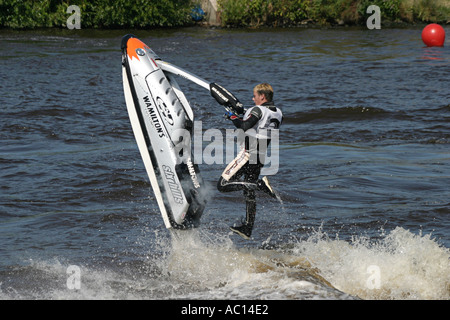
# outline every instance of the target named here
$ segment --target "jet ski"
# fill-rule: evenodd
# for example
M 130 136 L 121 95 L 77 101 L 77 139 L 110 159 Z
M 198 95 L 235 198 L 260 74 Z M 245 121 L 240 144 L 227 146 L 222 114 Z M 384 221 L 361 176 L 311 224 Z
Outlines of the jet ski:
M 185 78 L 208 90 L 215 99 L 229 111 L 234 107 L 240 107 L 239 100 L 224 88 L 216 83 L 211 83 L 183 69 L 162 60 L 150 47 L 133 35 L 129 34 L 123 37 L 121 45 L 122 53 L 122 70 L 124 94 L 127 108 L 133 132 L 161 214 L 166 228 L 183 229 L 198 227 L 207 201 L 204 182 L 200 174 L 198 166 L 194 160 L 191 144 L 191 140 L 185 137 L 193 138 L 194 113 L 187 99 L 176 80 L 176 76 Z

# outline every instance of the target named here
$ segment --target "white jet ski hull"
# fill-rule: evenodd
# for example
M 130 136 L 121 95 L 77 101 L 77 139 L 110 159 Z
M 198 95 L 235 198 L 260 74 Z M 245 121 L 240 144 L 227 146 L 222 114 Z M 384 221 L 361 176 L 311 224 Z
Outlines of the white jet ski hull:
M 198 226 L 206 202 L 203 183 L 197 167 L 194 162 L 191 146 L 191 142 L 183 133 L 189 132 L 189 138 L 192 137 L 194 118 L 192 110 L 172 74 L 163 71 L 159 64 L 161 60 L 148 46 L 132 35 L 126 35 L 122 40 L 122 66 L 124 93 L 128 112 L 134 135 L 166 228 L 184 229 Z

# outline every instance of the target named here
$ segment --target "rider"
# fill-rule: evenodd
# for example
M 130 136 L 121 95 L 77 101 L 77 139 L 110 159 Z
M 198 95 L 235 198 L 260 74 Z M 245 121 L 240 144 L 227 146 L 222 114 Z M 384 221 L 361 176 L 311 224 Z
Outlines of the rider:
M 273 100 L 273 88 L 268 83 L 263 83 L 256 86 L 253 91 L 253 99 L 255 106 L 248 109 L 245 113 L 242 104 L 230 93 L 223 88 L 216 84 L 211 84 L 211 92 L 218 102 L 228 107 L 227 118 L 231 120 L 235 126 L 245 132 L 245 140 L 237 156 L 226 168 L 223 172 L 218 182 L 218 191 L 225 192 L 243 190 L 246 201 L 246 217 L 241 226 L 236 226 L 230 227 L 231 230 L 246 239 L 250 238 L 255 220 L 256 210 L 255 191 L 258 190 L 265 192 L 275 198 L 275 192 L 270 185 L 266 176 L 259 180 L 260 172 L 264 164 L 267 148 L 271 140 L 271 132 L 278 129 L 282 122 L 283 116 L 281 110 L 274 105 Z

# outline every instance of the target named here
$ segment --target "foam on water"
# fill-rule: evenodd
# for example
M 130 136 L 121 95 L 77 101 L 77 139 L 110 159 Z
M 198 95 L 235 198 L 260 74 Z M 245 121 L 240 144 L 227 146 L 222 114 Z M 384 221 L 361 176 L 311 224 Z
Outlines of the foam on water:
M 362 237 L 355 237 L 351 243 L 338 240 L 330 240 L 326 234 L 317 233 L 307 241 L 296 243 L 293 254 L 308 257 L 319 270 L 321 275 L 329 281 L 335 288 L 364 299 L 441 299 L 446 300 L 450 298 L 450 280 L 449 249 L 440 245 L 428 235 L 416 235 L 402 228 L 398 227 L 393 231 L 376 241 Z
M 91 266 L 80 266 L 81 288 L 73 290 L 67 287 L 69 265 L 56 259 L 49 261 L 31 261 L 28 266 L 16 267 L 2 272 L 2 279 L 6 279 L 0 285 L 0 299 L 300 299 L 450 299 L 450 282 L 449 249 L 441 246 L 428 235 L 416 235 L 402 228 L 398 228 L 376 240 L 356 236 L 351 242 L 331 238 L 320 230 L 313 233 L 308 239 L 282 245 L 275 249 L 238 248 L 227 235 L 210 234 L 206 229 L 178 232 L 171 239 L 162 235 L 158 244 L 165 253 L 144 258 L 140 261 L 120 262 L 115 265 Z
M 195 237 L 175 242 L 171 258 L 172 266 L 177 266 L 171 270 L 188 279 L 205 284 L 207 290 L 193 296 L 204 298 L 295 299 L 346 299 L 355 297 L 366 299 L 450 299 L 450 253 L 448 249 L 440 245 L 429 235 L 416 235 L 402 228 L 398 227 L 388 234 L 382 234 L 379 240 L 374 240 L 364 237 L 356 237 L 350 242 L 330 238 L 319 230 L 312 235 L 305 241 L 300 241 L 275 250 L 249 249 L 237 249 L 228 241 L 207 245 Z
M 223 299 L 310 299 L 314 298 L 333 299 L 348 298 L 347 294 L 334 289 L 307 260 L 302 257 L 289 254 L 276 250 L 267 250 L 251 248 L 236 248 L 228 237 L 213 238 L 204 231 L 194 230 L 189 234 L 183 232 L 182 237 L 174 237 L 173 250 L 168 263 L 169 273 L 179 281 L 186 281 L 197 284 L 204 289 L 188 294 L 182 298 Z M 200 240 L 204 236 L 208 237 L 208 242 Z

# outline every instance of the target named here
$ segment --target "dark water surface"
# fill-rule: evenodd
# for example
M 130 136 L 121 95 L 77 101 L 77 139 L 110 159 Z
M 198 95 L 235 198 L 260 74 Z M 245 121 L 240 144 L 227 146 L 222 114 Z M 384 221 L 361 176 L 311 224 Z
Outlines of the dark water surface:
M 193 28 L 164 31 L 95 30 L 0 31 L 0 106 L 0 299 L 437 299 L 450 299 L 450 42 L 441 48 L 425 48 L 420 38 L 421 28 L 369 30 L 363 29 L 214 30 Z M 199 229 L 173 235 L 164 228 L 133 136 L 123 96 L 120 43 L 122 36 L 132 31 L 164 59 L 230 89 L 247 105 L 251 105 L 252 87 L 261 82 L 270 82 L 275 90 L 275 103 L 284 110 L 285 118 L 280 137 L 278 174 L 269 178 L 281 195 L 282 203 L 261 195 L 253 238 L 247 242 L 229 233 L 228 227 L 244 217 L 244 204 L 240 194 L 219 194 L 214 186 L 226 163 L 199 165 L 204 178 L 211 186 L 210 199 Z M 232 128 L 221 109 L 204 89 L 179 80 L 204 130 Z M 70 285 L 72 265 L 80 272 L 80 287 Z

